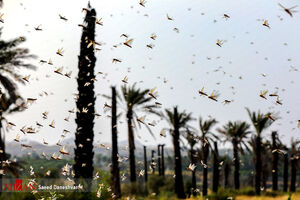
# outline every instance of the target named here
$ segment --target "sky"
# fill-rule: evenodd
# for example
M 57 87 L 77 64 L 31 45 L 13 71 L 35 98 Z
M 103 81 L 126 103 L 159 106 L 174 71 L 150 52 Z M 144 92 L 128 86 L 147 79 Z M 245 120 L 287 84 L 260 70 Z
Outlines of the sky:
M 219 122 L 214 129 L 220 128 L 229 121 L 242 120 L 250 122 L 245 107 L 254 111 L 273 112 L 278 118 L 269 129 L 263 133 L 264 138 L 270 138 L 271 131 L 278 131 L 280 138 L 288 145 L 292 137 L 299 138 L 300 128 L 297 128 L 297 122 L 300 118 L 300 87 L 299 70 L 300 59 L 299 54 L 300 14 L 295 12 L 292 18 L 280 8 L 278 2 L 288 8 L 300 4 L 297 0 L 285 1 L 251 0 L 226 0 L 222 1 L 212 0 L 148 0 L 143 8 L 137 0 L 91 0 L 90 3 L 97 13 L 97 19 L 102 18 L 103 26 L 96 25 L 96 41 L 100 43 L 100 50 L 95 53 L 97 59 L 95 70 L 104 74 L 97 74 L 95 85 L 96 101 L 96 111 L 102 115 L 94 120 L 95 144 L 111 142 L 110 119 L 103 109 L 104 102 L 111 103 L 101 95 L 110 95 L 112 86 L 116 86 L 118 90 L 124 84 L 121 80 L 127 75 L 129 85 L 136 83 L 141 89 L 150 89 L 156 87 L 158 101 L 162 104 L 162 110 L 178 105 L 179 111 L 193 112 L 194 121 L 190 125 L 199 130 L 198 120 L 201 115 L 205 120 L 212 116 Z M 27 61 L 37 66 L 37 71 L 20 70 L 21 75 L 30 75 L 29 84 L 19 86 L 19 91 L 24 98 L 37 98 L 36 102 L 30 105 L 28 109 L 5 117 L 17 126 L 6 131 L 6 141 L 12 141 L 18 133 L 25 144 L 27 139 L 42 142 L 43 139 L 51 144 L 55 144 L 59 139 L 64 129 L 70 130 L 66 138 L 74 137 L 76 127 L 75 114 L 71 114 L 68 123 L 63 119 L 68 116 L 68 111 L 76 107 L 74 96 L 77 91 L 78 58 L 82 29 L 77 25 L 82 23 L 85 13 L 81 10 L 88 5 L 86 0 L 11 0 L 7 0 L 0 11 L 4 20 L 1 39 L 7 40 L 23 36 L 28 40 L 22 45 L 39 58 Z M 142 144 L 149 145 L 164 143 L 171 146 L 171 136 L 159 137 L 160 130 L 169 125 L 155 116 L 147 115 L 145 122 L 157 121 L 157 125 L 151 129 L 156 135 L 155 140 L 144 127 L 136 131 L 137 138 Z M 125 121 L 125 108 L 119 107 L 118 111 L 123 113 L 118 125 L 119 140 L 127 140 L 127 129 Z M 218 103 L 205 97 L 200 96 L 198 92 L 203 87 L 208 94 L 215 90 L 219 92 Z M 276 104 L 276 98 L 267 96 L 267 100 L 258 96 L 262 90 L 268 90 L 268 94 L 277 91 L 283 105 Z M 120 34 L 126 34 L 133 38 L 132 49 L 123 45 L 113 46 L 126 40 Z M 24 135 L 19 131 L 22 126 L 32 127 L 38 130 L 38 134 Z M 54 73 L 54 70 L 62 66 L 64 73 L 72 71 L 71 79 Z M 54 66 L 39 63 L 40 59 L 53 61 Z M 56 51 L 60 48 L 64 48 L 64 57 L 58 56 Z M 50 112 L 46 120 L 41 117 L 44 111 Z M 113 58 L 121 59 L 122 63 L 112 64 Z M 222 103 L 225 99 L 233 101 L 228 106 Z M 56 121 L 54 129 L 48 126 L 52 120 Z M 218 39 L 223 41 L 222 47 L 215 45 Z M 60 20 L 59 14 L 66 17 L 68 21 Z M 37 121 L 45 126 L 41 128 L 36 127 Z M 269 27 L 263 26 L 264 19 L 268 21 Z M 40 26 L 43 31 L 35 31 L 34 27 Z M 155 40 L 150 39 L 151 34 L 158 35 Z M 153 44 L 153 49 L 146 48 L 146 44 Z M 44 91 L 48 92 L 48 96 L 39 96 Z M 224 14 L 230 15 L 229 19 L 224 18 Z M 173 20 L 167 20 L 167 13 Z M 138 112 L 139 116 L 145 115 Z M 64 144 L 64 139 L 60 142 Z

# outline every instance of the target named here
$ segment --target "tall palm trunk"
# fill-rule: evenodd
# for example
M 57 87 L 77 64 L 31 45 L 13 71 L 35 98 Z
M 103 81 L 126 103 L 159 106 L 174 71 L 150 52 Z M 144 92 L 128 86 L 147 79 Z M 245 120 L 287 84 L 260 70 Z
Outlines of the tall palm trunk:
M 79 69 L 77 81 L 79 94 L 76 103 L 78 112 L 76 112 L 76 116 L 77 129 L 75 141 L 76 146 L 75 150 L 75 164 L 74 162 L 75 179 L 77 183 L 81 177 L 85 179 L 84 182 L 88 185 L 87 189 L 91 189 L 91 180 L 93 176 L 93 155 L 94 157 L 93 147 L 94 131 L 93 133 L 94 119 L 94 107 L 95 101 L 94 88 L 94 84 L 91 79 L 95 78 L 94 70 L 96 59 L 94 55 L 94 49 L 87 47 L 88 43 L 86 42 L 95 41 L 95 25 L 96 13 L 94 9 L 92 9 L 86 13 L 85 21 L 87 22 L 87 26 L 83 30 L 81 40 L 79 60 Z M 82 111 L 87 108 L 87 113 Z M 90 82 L 88 86 L 86 86 L 86 82 Z
M 147 159 L 147 155 L 146 146 L 144 146 L 144 170 L 145 174 L 144 172 L 145 185 L 147 183 L 148 177 L 148 168 L 147 164 L 148 166 Z
M 161 166 L 162 176 L 165 176 L 165 172 L 164 157 L 164 145 L 165 144 L 161 145 Z
M 112 168 L 111 173 L 112 187 L 112 191 L 116 196 L 116 198 L 120 198 L 121 196 L 120 177 L 120 172 L 118 160 L 118 139 L 117 132 L 117 111 L 116 92 L 115 87 L 112 87 L 112 132 Z
M 129 147 L 129 152 L 130 170 L 130 180 L 133 185 L 136 181 L 136 173 L 135 156 L 135 145 L 133 129 L 132 125 L 133 113 L 132 109 L 130 108 L 129 107 L 127 114 L 128 133 Z
M 202 149 L 203 157 L 202 155 L 203 159 L 203 183 L 202 188 L 203 196 L 207 196 L 208 182 L 208 173 L 207 164 L 209 148 L 208 144 L 204 144 L 204 138 L 203 140 Z
M 238 190 L 240 189 L 240 182 L 239 177 L 240 173 L 239 175 L 240 165 L 238 149 L 238 143 L 235 138 L 234 140 L 233 138 L 232 142 L 233 146 L 233 150 L 234 164 L 235 169 L 234 172 L 234 181 L 235 189 Z
M 286 192 L 287 192 L 288 188 L 288 171 L 289 165 L 288 167 L 289 163 L 289 158 L 288 153 L 285 153 L 284 156 L 284 164 L 283 179 L 283 191 Z
M 272 187 L 273 191 L 277 191 L 278 189 L 278 163 L 279 155 L 277 151 L 273 151 L 275 150 L 279 147 L 277 147 L 276 137 L 277 139 L 277 134 L 276 132 L 272 132 L 272 150 L 273 154 L 272 171 Z
M 183 184 L 182 170 L 181 157 L 180 147 L 179 138 L 179 133 L 180 135 L 179 128 L 179 122 L 177 108 L 176 106 L 174 109 L 174 127 L 173 138 L 174 156 L 175 175 L 175 191 L 177 195 L 178 198 L 185 198 L 185 196 Z
M 255 190 L 257 195 L 260 195 L 261 191 L 261 172 L 262 168 L 261 153 L 261 138 L 259 134 L 256 138 L 256 160 L 255 158 L 256 162 L 255 165 L 256 170 L 255 179 Z
M 196 196 L 197 192 L 196 194 L 196 169 L 198 168 L 195 168 L 192 172 L 192 192 L 193 196 Z M 195 154 L 194 145 L 191 144 L 190 149 L 190 159 L 192 164 L 194 165 L 198 164 L 196 162 Z
M 218 156 L 219 158 L 218 149 L 217 142 L 214 142 L 214 146 L 213 163 L 213 192 L 217 193 L 218 192 L 219 182 L 219 165 Z
M 296 190 L 296 176 L 297 172 L 296 169 L 296 165 L 297 159 L 296 159 L 294 154 L 292 154 L 291 157 L 291 179 L 290 188 L 290 192 L 295 192 Z
M 158 166 L 158 172 L 159 176 L 163 175 L 161 173 L 161 150 L 160 149 L 161 145 L 158 145 L 157 153 L 158 163 L 157 162 Z
M 154 157 L 155 152 L 153 149 L 151 152 L 151 162 L 152 174 L 155 174 L 155 155 Z
M 230 170 L 230 166 L 228 162 L 226 162 L 224 168 L 224 188 L 228 188 L 229 186 L 229 178 Z

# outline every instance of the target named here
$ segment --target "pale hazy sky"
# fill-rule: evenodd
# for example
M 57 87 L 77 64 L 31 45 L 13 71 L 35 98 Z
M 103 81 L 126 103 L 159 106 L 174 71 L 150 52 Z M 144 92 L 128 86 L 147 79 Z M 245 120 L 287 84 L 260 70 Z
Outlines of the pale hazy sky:
M 138 86 L 142 88 L 150 88 L 157 87 L 159 101 L 165 109 L 179 104 L 179 110 L 191 111 L 196 119 L 201 115 L 206 118 L 210 115 L 219 121 L 218 128 L 230 120 L 249 120 L 245 107 L 255 110 L 278 112 L 280 117 L 264 135 L 269 136 L 271 130 L 277 130 L 284 141 L 289 143 L 291 137 L 299 138 L 300 129 L 296 127 L 300 116 L 300 88 L 299 71 L 290 71 L 292 65 L 299 70 L 300 59 L 299 54 L 300 38 L 300 13 L 294 13 L 293 19 L 278 7 L 279 2 L 287 7 L 300 5 L 300 1 L 237 0 L 148 0 L 144 7 L 140 6 L 138 0 L 91 0 L 91 4 L 96 10 L 98 18 L 102 18 L 104 26 L 96 26 L 96 41 L 103 44 L 100 51 L 96 53 L 97 60 L 95 71 L 105 73 L 96 77 L 95 93 L 110 94 L 110 86 L 115 85 L 120 89 L 121 81 L 127 74 L 129 84 L 142 81 Z M 70 129 L 69 137 L 73 136 L 76 126 L 73 113 L 69 123 L 63 120 L 68 114 L 69 109 L 75 108 L 75 102 L 72 94 L 77 93 L 77 84 L 76 80 L 81 30 L 77 25 L 82 23 L 84 15 L 80 10 L 88 4 L 83 0 L 6 0 L 0 12 L 4 13 L 3 39 L 10 39 L 24 35 L 27 39 L 24 46 L 29 48 L 31 52 L 40 58 L 31 62 L 39 67 L 37 71 L 21 71 L 25 75 L 31 74 L 30 83 L 19 87 L 20 93 L 25 97 L 39 98 L 28 110 L 6 117 L 18 126 L 6 133 L 6 140 L 12 140 L 19 132 L 22 141 L 26 138 L 42 142 L 42 138 L 53 144 L 59 139 L 63 129 Z M 103 104 L 110 101 L 98 96 L 95 109 L 103 116 L 95 119 L 95 141 L 98 143 L 111 142 L 110 121 L 103 112 Z M 171 137 L 163 138 L 159 137 L 160 129 L 168 125 L 161 121 L 153 130 L 157 135 L 155 142 L 145 128 L 138 131 L 142 139 L 137 139 L 145 144 L 166 143 L 171 145 Z M 44 125 L 37 134 L 24 136 L 19 130 L 23 125 L 36 127 L 36 120 Z M 259 97 L 260 91 L 266 89 L 274 93 L 279 86 L 278 94 L 284 105 L 275 105 L 276 98 L 269 97 L 265 100 Z M 207 98 L 199 96 L 198 92 L 203 86 L 208 93 L 214 90 L 220 91 L 219 103 L 212 101 Z M 124 42 L 124 38 L 119 38 L 124 32 L 134 39 L 132 49 L 122 45 L 114 49 L 113 45 Z M 72 71 L 72 78 L 63 77 L 52 72 L 61 65 L 64 72 Z M 127 128 L 124 123 L 118 126 L 120 140 L 127 140 Z M 50 57 L 55 65 L 39 64 L 39 59 L 48 60 Z M 64 56 L 60 57 L 55 53 L 58 48 L 65 48 Z M 48 120 L 41 119 L 43 111 L 49 111 Z M 53 94 L 46 97 L 38 96 L 43 90 Z M 221 48 L 215 44 L 218 39 L 226 41 Z M 121 59 L 122 63 L 112 64 L 112 57 Z M 234 100 L 231 104 L 223 106 L 224 99 Z M 47 125 L 54 119 L 56 128 L 52 129 Z M 155 42 L 149 38 L 153 32 L 158 36 Z M 69 19 L 67 23 L 59 18 L 59 13 Z M 150 122 L 158 117 L 147 116 L 145 121 Z M 263 26 L 263 20 L 268 20 L 270 28 Z M 41 24 L 42 31 L 35 31 L 33 28 Z M 227 21 L 223 17 L 224 12 L 231 17 Z M 150 43 L 154 44 L 153 50 L 145 47 Z M 198 129 L 198 120 L 190 124 Z M 167 21 L 166 13 L 175 20 Z M 178 27 L 178 33 L 172 29 Z M 213 71 L 222 67 L 217 73 Z M 168 83 L 163 83 L 164 77 Z M 125 122 L 125 116 L 120 120 Z

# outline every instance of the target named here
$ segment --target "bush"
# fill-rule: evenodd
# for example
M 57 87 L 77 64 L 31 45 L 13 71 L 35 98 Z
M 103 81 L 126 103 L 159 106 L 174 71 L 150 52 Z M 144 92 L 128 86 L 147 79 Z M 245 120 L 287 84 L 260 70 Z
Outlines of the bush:
M 248 187 L 243 188 L 237 191 L 237 194 L 241 195 L 254 196 L 256 195 L 255 191 L 253 187 L 248 186 Z
M 123 196 L 131 196 L 135 193 L 135 196 L 146 196 L 148 194 L 143 183 L 137 182 L 137 183 L 133 185 L 129 182 L 128 183 L 122 184 L 121 187 L 121 191 Z M 135 192 L 131 192 L 134 191 L 135 191 Z
M 221 187 L 219 188 L 217 193 L 214 193 L 208 196 L 208 199 L 211 200 L 228 200 L 230 196 L 230 199 L 234 200 L 235 198 L 235 194 L 233 190 L 222 188 L 224 187 Z
M 147 186 L 148 186 L 149 193 L 154 193 L 157 195 L 161 193 L 166 192 L 168 193 L 168 195 L 174 194 L 174 179 L 171 177 L 166 177 L 155 175 L 151 175 L 148 180 Z

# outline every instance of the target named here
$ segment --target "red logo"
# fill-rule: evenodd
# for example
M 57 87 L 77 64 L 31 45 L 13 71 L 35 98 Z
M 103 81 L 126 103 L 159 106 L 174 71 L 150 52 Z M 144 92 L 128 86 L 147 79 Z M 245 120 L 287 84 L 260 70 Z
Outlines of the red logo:
M 27 184 L 25 182 L 23 185 L 23 180 L 21 179 L 16 179 L 15 183 L 11 183 L 7 184 L 5 182 L 4 186 L 3 191 L 30 191 L 35 190 L 35 187 L 36 183 L 31 183 L 31 182 Z

